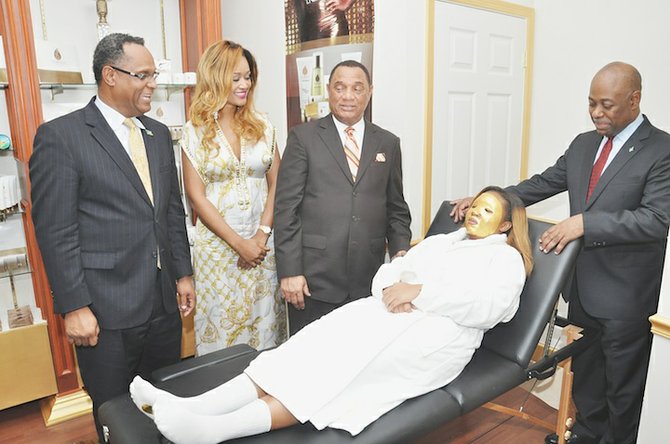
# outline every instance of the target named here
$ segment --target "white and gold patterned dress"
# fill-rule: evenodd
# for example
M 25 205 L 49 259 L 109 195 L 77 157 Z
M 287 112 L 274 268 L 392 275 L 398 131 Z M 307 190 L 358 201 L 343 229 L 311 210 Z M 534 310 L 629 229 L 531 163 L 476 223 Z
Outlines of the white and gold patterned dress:
M 260 266 L 247 270 L 240 269 L 237 265 L 239 254 L 198 220 L 196 226 L 193 253 L 194 276 L 197 296 L 195 319 L 196 355 L 203 355 L 236 344 L 245 343 L 259 350 L 279 345 L 286 337 L 285 306 L 279 292 L 276 270 L 273 235 L 268 239 L 267 246 L 271 249 Z M 189 122 L 185 123 L 181 146 L 206 187 L 206 197 L 219 211 L 228 225 L 244 238 L 250 238 L 257 232 L 268 195 L 266 175 L 274 158 L 275 143 L 274 128 L 264 117 L 266 125 L 264 137 L 253 146 L 241 141 L 240 160 L 235 155 L 220 129 L 213 141 L 219 145 L 219 149 L 207 151 L 201 144 L 201 132 Z

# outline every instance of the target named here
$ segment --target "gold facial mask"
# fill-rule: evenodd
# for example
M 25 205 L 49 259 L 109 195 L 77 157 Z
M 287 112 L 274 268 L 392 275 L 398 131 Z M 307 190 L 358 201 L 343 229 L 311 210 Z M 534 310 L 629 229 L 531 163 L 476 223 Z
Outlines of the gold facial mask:
M 499 232 L 499 228 L 504 219 L 504 206 L 497 194 L 490 192 L 485 192 L 474 200 L 466 213 L 464 225 L 469 237 L 475 239 L 480 239 Z

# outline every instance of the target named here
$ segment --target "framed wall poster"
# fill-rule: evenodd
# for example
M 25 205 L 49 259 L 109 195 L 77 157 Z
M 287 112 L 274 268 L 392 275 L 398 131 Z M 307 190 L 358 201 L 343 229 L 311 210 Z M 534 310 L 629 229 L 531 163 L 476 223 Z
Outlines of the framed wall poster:
M 374 0 L 285 0 L 286 39 L 287 129 L 301 123 L 326 116 L 329 112 L 327 87 L 330 72 L 337 63 L 344 60 L 355 60 L 366 66 L 372 75 L 372 64 L 374 21 Z M 371 111 L 369 106 L 366 112 L 366 118 L 370 119 Z

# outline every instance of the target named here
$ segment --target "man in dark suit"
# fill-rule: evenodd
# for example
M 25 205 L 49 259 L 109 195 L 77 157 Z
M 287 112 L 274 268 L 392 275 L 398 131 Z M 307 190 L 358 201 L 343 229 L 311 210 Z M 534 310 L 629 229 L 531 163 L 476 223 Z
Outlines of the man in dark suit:
M 567 189 L 569 196 L 571 217 L 557 224 L 542 235 L 540 241 L 544 252 L 560 253 L 568 242 L 583 236 L 584 247 L 577 259 L 574 279 L 568 292 L 570 320 L 601 332 L 600 341 L 573 360 L 574 381 L 573 394 L 578 413 L 570 443 L 635 443 L 651 345 L 649 315 L 656 313 L 670 217 L 670 135 L 654 127 L 640 111 L 641 76 L 633 66 L 615 61 L 602 68 L 592 80 L 589 98 L 589 112 L 597 130 L 578 135 L 554 166 L 508 189 L 518 194 L 528 206 Z M 457 202 L 452 214 L 458 217 L 469 204 L 466 199 Z M 557 442 L 556 434 L 546 436 L 546 443 Z
M 275 202 L 275 242 L 277 266 L 282 292 L 289 304 L 289 324 L 292 335 L 305 325 L 347 302 L 369 295 L 373 276 L 384 261 L 386 243 L 391 257 L 404 254 L 409 247 L 411 217 L 403 193 L 400 142 L 395 135 L 365 120 L 363 115 L 373 93 L 369 73 L 361 63 L 346 60 L 333 67 L 328 88 L 331 114 L 321 119 L 300 125 L 291 130 L 280 167 Z
M 66 336 L 75 345 L 83 383 L 92 399 L 98 433 L 102 437 L 96 410 L 106 400 L 128 391 L 129 382 L 137 373 L 147 378 L 153 370 L 180 360 L 181 326 L 180 310 L 185 316 L 193 310 L 195 303 L 189 248 L 171 138 L 165 125 L 142 115 L 150 110 L 156 72 L 153 57 L 143 45 L 143 39 L 123 34 L 112 34 L 101 40 L 95 49 L 93 67 L 99 93 L 86 107 L 41 125 L 37 132 L 30 164 L 33 210 L 36 234 L 53 294 L 55 310 L 63 315 Z

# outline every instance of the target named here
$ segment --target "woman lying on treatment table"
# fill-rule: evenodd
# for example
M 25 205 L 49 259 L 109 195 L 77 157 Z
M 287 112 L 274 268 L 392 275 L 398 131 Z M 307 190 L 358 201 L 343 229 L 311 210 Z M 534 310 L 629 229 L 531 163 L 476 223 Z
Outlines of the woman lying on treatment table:
M 518 198 L 496 187 L 487 187 L 478 195 L 466 214 L 464 227 L 455 232 L 428 237 L 402 257 L 380 267 L 372 282 L 372 296 L 352 302 L 313 322 L 276 349 L 263 352 L 251 362 L 241 375 L 203 394 L 188 398 L 180 398 L 157 388 L 137 376 L 130 385 L 131 397 L 138 408 L 152 416 L 161 433 L 175 443 L 212 443 L 261 433 L 309 421 L 319 430 L 328 427 L 343 429 L 355 435 L 382 415 L 406 400 L 444 386 L 459 375 L 479 346 L 486 331 L 499 323 L 511 320 L 517 310 L 525 279 L 533 267 L 525 209 Z

